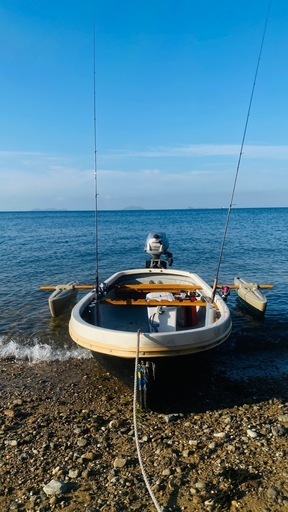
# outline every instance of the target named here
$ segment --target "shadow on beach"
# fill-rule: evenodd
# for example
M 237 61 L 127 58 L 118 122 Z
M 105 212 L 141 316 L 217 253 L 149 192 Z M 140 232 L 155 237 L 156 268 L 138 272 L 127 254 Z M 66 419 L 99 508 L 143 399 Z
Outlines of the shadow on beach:
M 188 356 L 161 360 L 156 362 L 155 381 L 151 383 L 147 400 L 149 409 L 155 412 L 166 414 L 172 413 L 180 413 L 185 414 L 209 411 L 256 403 L 276 398 L 282 401 L 288 401 L 288 375 L 284 372 L 283 353 L 280 347 L 260 353 L 253 351 L 245 353 L 229 352 L 221 348 Z M 97 355 L 96 360 L 106 371 L 110 372 L 133 392 L 135 363 L 131 361 Z

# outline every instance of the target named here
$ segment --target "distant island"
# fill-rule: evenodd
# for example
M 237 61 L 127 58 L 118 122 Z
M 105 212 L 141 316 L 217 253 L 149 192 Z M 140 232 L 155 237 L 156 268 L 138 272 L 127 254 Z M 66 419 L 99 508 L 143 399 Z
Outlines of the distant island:
M 138 206 L 130 206 L 123 208 L 123 210 L 146 210 L 142 207 Z
M 48 208 L 44 209 L 38 208 L 36 208 L 29 211 L 39 212 L 41 212 L 54 211 L 52 212 L 59 211 L 67 211 L 67 209 L 63 208 L 64 209 L 52 208 Z

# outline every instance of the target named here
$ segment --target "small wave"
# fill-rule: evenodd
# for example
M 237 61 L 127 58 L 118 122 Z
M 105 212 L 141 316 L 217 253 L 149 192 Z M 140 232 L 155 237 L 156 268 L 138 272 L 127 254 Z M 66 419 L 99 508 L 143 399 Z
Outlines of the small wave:
M 30 363 L 44 362 L 50 362 L 58 360 L 64 361 L 70 359 L 87 359 L 92 357 L 90 351 L 78 347 L 72 348 L 53 348 L 52 346 L 45 343 L 36 343 L 32 345 L 25 345 L 25 346 L 14 340 L 6 342 L 0 339 L 0 360 L 27 361 Z
M 235 358 L 230 355 L 221 354 L 218 361 L 218 369 L 224 372 L 226 376 L 232 380 L 248 381 L 253 378 L 258 378 L 262 377 L 267 378 L 279 378 L 288 376 L 288 358 L 285 350 L 269 350 L 263 353 L 257 352 L 256 358 L 254 352 L 239 353 L 235 353 Z

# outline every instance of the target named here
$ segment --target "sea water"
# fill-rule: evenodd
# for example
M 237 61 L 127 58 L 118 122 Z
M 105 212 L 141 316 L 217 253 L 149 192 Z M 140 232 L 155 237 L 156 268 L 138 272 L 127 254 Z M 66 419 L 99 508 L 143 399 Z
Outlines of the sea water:
M 90 353 L 76 346 L 68 334 L 69 311 L 59 318 L 52 319 L 48 307 L 49 292 L 41 291 L 40 285 L 53 285 L 75 281 L 82 284 L 94 284 L 98 270 L 99 282 L 118 270 L 144 267 L 147 256 L 143 250 L 147 234 L 153 230 L 166 232 L 170 243 L 169 250 L 173 253 L 174 267 L 197 273 L 209 283 L 213 283 L 218 265 L 227 215 L 227 209 L 187 209 L 178 210 L 101 211 L 96 215 L 91 211 L 60 211 L 0 212 L 0 277 L 0 358 L 9 358 L 33 362 L 60 359 L 90 357 Z M 255 371 L 288 372 L 288 315 L 287 300 L 288 278 L 288 240 L 287 236 L 288 208 L 232 209 L 220 267 L 219 284 L 233 283 L 234 277 L 239 276 L 251 282 L 272 283 L 273 289 L 265 291 L 268 301 L 266 314 L 263 320 L 255 319 L 239 305 L 236 292 L 232 291 L 228 300 L 233 322 L 233 330 L 230 339 L 222 345 L 217 354 L 228 371 L 231 354 L 250 362 Z M 241 375 L 246 366 L 244 362 L 241 366 Z M 96 225 L 98 233 L 98 244 L 96 244 Z M 79 298 L 86 292 L 79 292 Z

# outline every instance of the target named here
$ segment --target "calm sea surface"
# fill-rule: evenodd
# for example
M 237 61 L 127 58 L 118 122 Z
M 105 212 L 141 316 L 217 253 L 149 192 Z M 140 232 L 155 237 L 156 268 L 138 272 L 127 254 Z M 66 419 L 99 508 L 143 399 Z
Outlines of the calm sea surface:
M 90 211 L 78 212 L 0 212 L 0 274 L 1 278 L 0 295 L 0 358 L 11 358 L 30 361 L 61 359 L 73 357 L 89 357 L 89 353 L 77 347 L 69 338 L 68 331 L 69 312 L 59 319 L 51 319 L 47 300 L 50 293 L 38 290 L 41 285 L 65 283 L 72 280 L 82 283 L 95 283 L 95 213 Z M 288 275 L 288 208 L 263 209 L 234 209 L 231 214 L 219 279 L 220 283 L 232 283 L 235 275 L 260 283 L 273 283 L 274 289 L 265 292 L 269 303 L 265 318 L 261 321 L 253 319 L 249 314 L 241 309 L 233 291 L 228 301 L 233 319 L 233 331 L 230 339 L 217 350 L 217 356 L 223 367 L 229 371 L 231 357 L 241 361 L 241 375 L 253 370 L 266 374 L 288 372 L 288 309 L 287 305 Z M 212 284 L 216 272 L 227 211 L 219 209 L 190 209 L 186 210 L 144 211 L 105 211 L 98 213 L 99 247 L 99 277 L 100 281 L 119 269 L 145 267 L 144 243 L 148 232 L 155 229 L 166 232 L 174 258 L 174 267 L 198 273 L 207 281 Z

